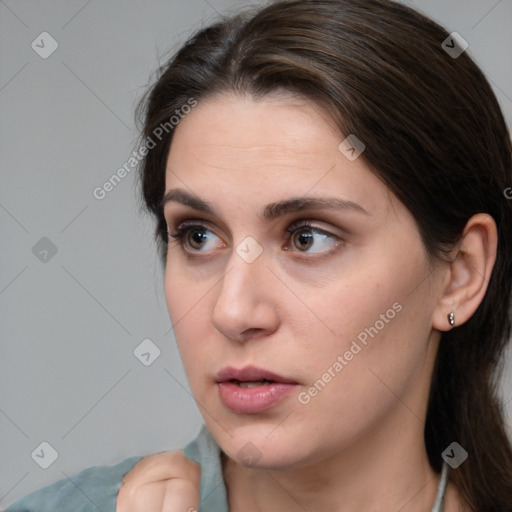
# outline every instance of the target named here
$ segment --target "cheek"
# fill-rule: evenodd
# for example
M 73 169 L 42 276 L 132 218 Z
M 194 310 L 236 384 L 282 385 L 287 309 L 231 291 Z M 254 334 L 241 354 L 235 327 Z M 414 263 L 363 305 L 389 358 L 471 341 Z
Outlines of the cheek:
M 316 292 L 307 287 L 295 289 L 305 304 L 296 302 L 294 309 L 288 312 L 293 321 L 298 356 L 313 388 L 305 400 L 321 395 L 324 407 L 330 401 L 337 410 L 348 406 L 354 411 L 364 409 L 372 404 L 378 407 L 384 398 L 393 396 L 379 380 L 379 376 L 391 387 L 403 389 L 425 357 L 425 347 L 430 332 L 429 307 L 425 298 L 427 284 L 419 285 L 428 273 L 419 245 L 417 258 L 391 257 L 360 259 L 351 271 Z
M 404 304 L 402 310 L 380 330 L 381 324 L 376 325 L 376 330 L 365 328 L 365 344 L 356 337 L 350 337 L 339 342 L 338 350 L 334 350 L 326 357 L 314 355 L 316 367 L 312 373 L 312 388 L 306 389 L 306 401 L 311 396 L 311 410 L 307 413 L 308 417 L 320 417 L 327 429 L 329 424 L 340 424 L 340 417 L 348 420 L 340 432 L 350 437 L 377 423 L 402 402 L 409 405 L 402 412 L 411 417 L 423 417 L 423 411 L 417 408 L 419 403 L 417 394 L 422 388 L 421 383 L 425 377 L 427 337 L 420 339 L 421 333 L 413 332 L 408 314 L 409 304 Z
M 180 327 L 186 318 L 198 314 L 197 311 L 204 307 L 204 301 L 213 283 L 209 283 L 202 279 L 198 269 L 190 269 L 182 262 L 183 256 L 178 254 L 179 248 L 173 248 L 169 253 L 167 258 L 164 279 L 164 286 L 167 305 L 171 321 L 176 327 Z
M 205 345 L 210 316 L 208 310 L 208 287 L 204 287 L 197 283 L 190 282 L 176 266 L 168 263 L 165 272 L 165 292 L 167 305 L 177 345 L 189 380 L 198 374 L 190 371 L 194 368 L 198 368 L 206 351 L 200 349 Z
M 289 296 L 290 307 L 287 313 L 297 327 L 296 332 L 302 333 L 301 338 L 309 346 L 326 348 L 331 347 L 336 351 L 349 348 L 352 340 L 358 339 L 362 344 L 375 336 L 379 336 L 388 331 L 391 324 L 396 324 L 399 316 L 404 316 L 402 312 L 410 301 L 410 293 L 419 280 L 422 273 L 421 266 L 410 261 L 398 261 L 392 257 L 377 259 L 373 256 L 364 258 L 359 255 L 352 260 L 346 258 L 344 268 L 331 275 L 331 279 L 323 283 L 322 287 L 312 286 L 308 282 L 298 280 L 292 283 L 295 296 Z

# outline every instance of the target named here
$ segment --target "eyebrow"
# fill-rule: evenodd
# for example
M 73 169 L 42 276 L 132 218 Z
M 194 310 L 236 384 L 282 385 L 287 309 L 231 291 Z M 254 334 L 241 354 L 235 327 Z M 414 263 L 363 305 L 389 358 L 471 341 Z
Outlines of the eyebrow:
M 288 214 L 298 212 L 302 210 L 322 209 L 335 210 L 346 210 L 364 214 L 371 215 L 362 206 L 352 201 L 332 196 L 321 196 L 317 197 L 294 197 L 266 205 L 263 211 L 262 218 L 268 222 Z M 207 214 L 218 216 L 213 205 L 197 196 L 182 189 L 170 189 L 164 196 L 161 202 L 161 209 L 169 202 L 176 202 Z

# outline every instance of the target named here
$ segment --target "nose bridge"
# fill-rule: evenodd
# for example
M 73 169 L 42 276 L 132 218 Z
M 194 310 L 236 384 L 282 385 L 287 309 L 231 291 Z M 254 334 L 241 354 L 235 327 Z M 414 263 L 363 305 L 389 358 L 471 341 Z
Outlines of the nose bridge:
M 264 293 L 267 269 L 262 247 L 254 239 L 250 240 L 249 236 L 235 247 L 228 262 L 228 269 L 222 280 L 219 294 L 218 294 L 213 312 L 213 322 L 216 328 L 229 338 L 236 339 L 240 337 L 243 332 L 249 329 L 269 329 L 274 321 L 273 306 L 269 302 L 269 297 Z
M 242 242 L 233 251 L 228 263 L 228 270 L 222 279 L 221 290 L 217 302 L 224 302 L 228 301 L 232 310 L 242 306 L 246 303 L 254 303 L 259 299 L 257 298 L 259 285 L 263 278 L 263 273 L 266 271 L 264 261 L 261 255 L 254 257 L 254 253 L 251 254 L 251 248 L 247 246 L 246 242 Z
M 227 279 L 234 282 L 231 284 L 242 286 L 246 283 L 254 282 L 260 274 L 266 273 L 265 262 L 265 257 L 262 245 L 251 235 L 247 235 L 233 247 L 233 250 L 227 266 L 231 269 L 229 273 L 233 275 Z

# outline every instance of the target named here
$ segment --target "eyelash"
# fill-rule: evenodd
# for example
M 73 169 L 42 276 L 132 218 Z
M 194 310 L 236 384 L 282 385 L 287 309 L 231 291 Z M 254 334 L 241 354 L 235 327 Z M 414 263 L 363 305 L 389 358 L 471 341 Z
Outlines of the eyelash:
M 299 231 L 308 229 L 314 232 L 327 236 L 337 242 L 335 248 L 322 254 L 316 254 L 316 258 L 320 258 L 323 256 L 327 256 L 335 251 L 341 239 L 335 235 L 313 225 L 308 221 L 302 221 L 302 220 L 294 223 L 287 228 L 285 232 L 289 233 L 291 238 L 293 234 Z M 184 221 L 177 227 L 175 233 L 171 233 L 169 228 L 168 235 L 174 241 L 178 242 L 182 250 L 190 254 L 185 248 L 184 240 L 189 231 L 195 228 L 204 229 L 211 231 L 208 226 L 197 221 Z M 198 253 L 201 251 L 192 251 Z M 302 251 L 296 251 L 300 253 Z

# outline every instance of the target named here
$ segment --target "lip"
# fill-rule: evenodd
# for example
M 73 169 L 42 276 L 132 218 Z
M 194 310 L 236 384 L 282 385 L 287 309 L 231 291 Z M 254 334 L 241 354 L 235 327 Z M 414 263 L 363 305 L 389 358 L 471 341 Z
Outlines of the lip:
M 239 414 L 256 414 L 268 410 L 276 405 L 293 391 L 299 384 L 273 372 L 252 366 L 247 366 L 241 369 L 237 369 L 232 367 L 227 367 L 218 372 L 215 379 L 218 384 L 219 397 L 225 406 L 233 412 Z M 249 388 L 241 388 L 236 381 L 244 382 L 251 381 L 258 381 L 261 380 L 267 380 L 272 382 Z

